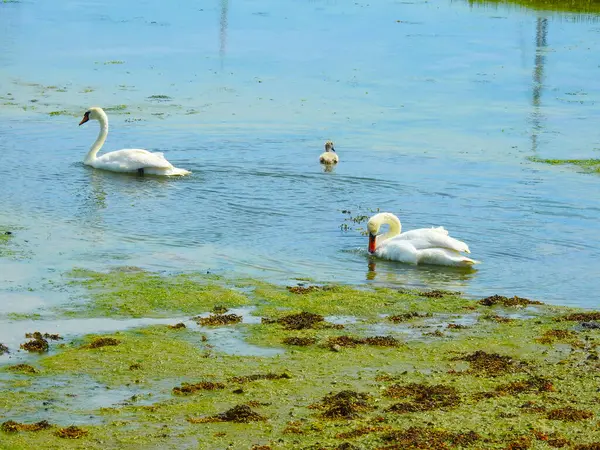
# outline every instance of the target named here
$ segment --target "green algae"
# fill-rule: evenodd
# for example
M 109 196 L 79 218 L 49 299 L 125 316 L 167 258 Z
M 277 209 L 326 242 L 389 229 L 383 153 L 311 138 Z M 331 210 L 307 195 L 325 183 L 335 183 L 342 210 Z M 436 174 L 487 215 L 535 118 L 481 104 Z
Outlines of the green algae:
M 596 397 L 598 360 L 591 357 L 600 341 L 597 330 L 578 330 L 577 337 L 585 346 L 570 345 L 574 322 L 556 320 L 581 312 L 538 304 L 534 316 L 506 322 L 481 319 L 468 328 L 443 339 L 406 337 L 405 328 L 421 320 L 446 322 L 448 315 L 487 315 L 491 308 L 452 293 L 428 298 L 416 291 L 376 290 L 338 286 L 298 292 L 260 282 L 245 281 L 243 293 L 221 278 L 195 275 L 162 276 L 129 267 L 105 273 L 78 270 L 69 273 L 70 282 L 89 291 L 90 303 L 76 314 L 103 316 L 157 315 L 208 312 L 227 313 L 226 308 L 242 305 L 257 306 L 260 312 L 269 311 L 274 323 L 232 323 L 225 325 L 250 343 L 284 351 L 272 356 L 242 356 L 218 351 L 218 334 L 207 335 L 189 327 L 176 330 L 161 325 L 74 340 L 37 359 L 38 375 L 14 375 L 48 384 L 45 390 L 24 384 L 16 393 L 11 385 L 0 383 L 0 405 L 6 421 L 25 422 L 42 400 L 48 402 L 46 419 L 57 427 L 32 433 L 1 433 L 0 438 L 8 448 L 75 448 L 83 443 L 87 448 L 184 448 L 192 442 L 195 448 L 320 448 L 372 448 L 517 448 L 520 443 L 567 442 L 574 446 L 600 441 L 600 431 L 589 424 L 600 412 Z M 89 411 L 86 405 L 72 406 L 71 414 L 102 419 L 78 425 L 88 433 L 72 440 L 56 436 L 56 430 L 72 425 L 59 416 L 53 382 L 64 377 L 104 386 L 108 392 L 132 389 L 131 399 L 140 391 L 146 401 L 125 401 Z M 372 326 L 384 326 L 402 345 L 390 347 L 358 344 L 332 352 L 326 342 L 345 336 L 361 342 L 376 338 Z M 333 313 L 348 315 L 352 310 L 355 320 L 341 328 L 322 326 Z M 312 326 L 289 329 L 280 319 L 294 314 L 301 312 Z M 537 340 L 548 333 L 567 337 L 543 344 Z M 99 339 L 120 344 L 90 348 L 86 345 Z M 409 323 L 388 320 L 395 314 L 404 314 Z M 556 333 L 558 324 L 566 333 Z
M 578 167 L 586 172 L 593 173 L 600 173 L 600 159 L 546 159 L 534 157 L 529 158 L 530 161 L 552 165 L 569 165 Z M 599 11 L 600 13 L 600 3 L 598 3 Z
M 120 105 L 109 106 L 102 108 L 107 112 L 118 113 L 122 113 L 127 109 L 127 105 L 123 104 L 118 104 Z
M 58 111 L 52 111 L 48 113 L 48 115 L 53 116 L 69 115 L 73 115 L 72 114 L 65 110 L 60 110 Z
M 600 13 L 600 1 L 596 0 L 468 0 L 470 4 L 491 5 L 512 5 L 536 10 L 557 12 L 580 13 Z
M 17 258 L 22 257 L 26 254 L 17 248 L 18 247 L 15 243 L 15 234 L 14 232 L 15 228 L 10 228 L 10 230 L 5 227 L 0 226 L 0 257 Z
M 327 286 L 317 289 L 313 289 L 303 286 L 300 292 L 289 287 L 287 292 L 276 286 L 263 283 L 255 283 L 250 293 L 252 297 L 262 300 L 255 314 L 273 317 L 283 316 L 282 308 L 291 308 L 296 311 L 309 311 L 313 313 L 330 316 L 342 315 L 347 316 L 358 316 L 368 318 L 374 318 L 383 313 L 395 315 L 417 311 L 423 314 L 437 312 L 453 312 L 468 307 L 473 306 L 474 302 L 454 294 L 449 294 L 436 298 L 429 298 L 423 297 L 422 292 L 415 290 L 397 290 L 385 288 L 365 289 L 339 285 Z
M 69 274 L 72 284 L 86 288 L 90 294 L 92 302 L 75 311 L 70 314 L 92 316 L 105 315 L 115 317 L 166 317 L 183 314 L 199 314 L 211 309 L 218 305 L 229 307 L 241 306 L 249 303 L 249 299 L 241 293 L 218 284 L 215 277 L 200 278 L 195 276 L 181 275 L 170 277 L 165 277 L 133 268 L 121 268 L 105 273 L 76 269 Z

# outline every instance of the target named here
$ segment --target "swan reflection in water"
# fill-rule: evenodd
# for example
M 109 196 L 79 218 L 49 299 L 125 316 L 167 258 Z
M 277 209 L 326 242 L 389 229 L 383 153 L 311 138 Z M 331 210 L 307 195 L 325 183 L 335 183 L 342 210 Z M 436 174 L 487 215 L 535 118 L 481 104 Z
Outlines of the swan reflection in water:
M 456 291 L 465 289 L 468 285 L 478 271 L 470 268 L 462 268 L 442 266 L 413 265 L 380 259 L 369 255 L 368 260 L 367 271 L 365 275 L 366 280 L 370 281 L 386 286 L 398 286 L 414 288 L 432 288 Z

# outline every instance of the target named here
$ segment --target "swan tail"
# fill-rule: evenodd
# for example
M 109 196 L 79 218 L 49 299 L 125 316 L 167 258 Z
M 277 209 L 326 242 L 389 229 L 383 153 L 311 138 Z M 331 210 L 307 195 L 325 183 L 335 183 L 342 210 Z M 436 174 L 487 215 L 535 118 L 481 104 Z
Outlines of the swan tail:
M 481 262 L 481 261 L 470 259 L 472 258 L 464 258 L 462 261 L 463 264 L 467 266 L 471 266 L 473 265 L 480 264 Z
M 165 171 L 167 176 L 183 176 L 191 174 L 191 171 L 184 169 L 174 167 Z

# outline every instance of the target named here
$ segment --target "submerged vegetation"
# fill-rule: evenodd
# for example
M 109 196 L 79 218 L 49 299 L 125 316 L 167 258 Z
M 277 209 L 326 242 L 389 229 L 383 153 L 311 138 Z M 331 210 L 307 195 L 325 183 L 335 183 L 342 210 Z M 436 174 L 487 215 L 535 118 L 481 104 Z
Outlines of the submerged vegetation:
M 530 161 L 552 165 L 569 165 L 576 166 L 583 170 L 587 172 L 594 173 L 600 173 L 600 159 L 546 159 L 534 157 L 529 158 Z M 598 8 L 600 13 L 600 2 L 598 2 Z
M 554 307 L 519 297 L 492 296 L 481 300 L 464 298 L 455 292 L 357 288 L 333 285 L 322 288 L 292 289 L 252 280 L 229 281 L 210 275 L 160 275 L 129 267 L 104 273 L 81 270 L 69 272 L 66 283 L 88 292 L 88 301 L 58 312 L 70 317 L 167 317 L 188 314 L 190 326 L 157 325 L 125 331 L 62 340 L 36 359 L 36 368 L 26 364 L 7 366 L 0 389 L 0 407 L 4 424 L 0 438 L 9 448 L 69 448 L 79 442 L 90 448 L 178 448 L 197 441 L 200 448 L 432 448 L 536 448 L 534 443 L 590 449 L 600 440 L 600 430 L 590 425 L 600 413 L 597 396 L 599 330 L 579 324 L 597 323 L 599 313 Z M 108 403 L 91 407 L 84 392 L 92 392 L 96 387 L 107 394 Z M 470 316 L 469 326 L 446 334 L 439 330 Z M 227 309 L 244 305 L 255 318 L 245 321 Z M 222 344 L 227 335 L 239 339 L 232 353 Z M 55 340 L 61 336 L 31 332 L 32 340 Z M 45 408 L 35 421 L 27 420 L 43 401 Z M 511 321 L 487 319 L 511 314 Z M 341 313 L 349 319 L 339 324 Z

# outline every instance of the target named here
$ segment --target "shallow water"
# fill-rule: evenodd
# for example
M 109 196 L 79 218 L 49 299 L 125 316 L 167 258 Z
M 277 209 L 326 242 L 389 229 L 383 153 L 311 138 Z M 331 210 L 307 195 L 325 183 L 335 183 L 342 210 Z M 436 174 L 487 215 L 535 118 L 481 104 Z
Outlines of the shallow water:
M 598 127 L 600 24 L 596 17 L 534 12 L 512 8 L 481 7 L 463 2 L 378 2 L 372 4 L 323 1 L 179 2 L 177 9 L 164 2 L 77 2 L 61 0 L 47 4 L 34 0 L 0 4 L 0 227 L 16 228 L 13 244 L 18 256 L 0 259 L 0 292 L 8 293 L 0 303 L 1 314 L 50 307 L 68 299 L 46 285 L 74 266 L 102 269 L 115 265 L 133 265 L 165 271 L 200 271 L 257 276 L 277 283 L 304 276 L 323 281 L 448 288 L 479 296 L 498 293 L 539 298 L 553 303 L 595 306 L 600 247 L 597 237 L 600 209 L 597 198 L 600 176 L 529 162 L 526 157 L 587 158 L 600 156 Z M 473 257 L 484 262 L 471 272 L 435 267 L 416 267 L 369 259 L 366 238 L 356 230 L 342 231 L 346 210 L 363 215 L 376 208 L 397 213 L 406 229 L 444 225 L 452 235 L 469 243 Z M 87 168 L 80 162 L 97 133 L 97 123 L 76 127 L 81 115 L 92 103 L 110 108 L 111 129 L 105 150 L 137 146 L 165 152 L 171 163 L 194 171 L 191 177 L 170 180 L 105 173 Z M 317 162 L 325 139 L 334 139 L 341 163 L 326 174 Z
M 20 344 L 29 340 L 24 337 L 25 333 L 39 332 L 60 335 L 60 341 L 50 341 L 50 352 L 54 351 L 57 343 L 68 342 L 82 335 L 112 333 L 129 329 L 158 325 L 173 325 L 177 323 L 184 323 L 188 329 L 200 332 L 208 338 L 210 348 L 226 354 L 252 356 L 273 356 L 282 352 L 278 349 L 266 348 L 246 343 L 240 330 L 225 326 L 199 326 L 195 321 L 185 317 L 173 318 L 112 319 L 108 318 L 68 319 L 58 319 L 46 317 L 41 320 L 10 320 L 0 319 L 0 342 L 8 348 L 10 352 L 0 355 L 0 362 L 15 362 L 35 360 L 38 354 L 20 350 Z M 251 315 L 252 308 L 232 308 L 228 313 L 240 315 L 243 323 L 252 324 L 260 323 L 261 318 Z M 212 313 L 205 313 L 198 317 L 207 317 Z

